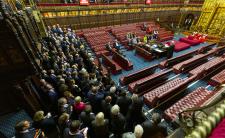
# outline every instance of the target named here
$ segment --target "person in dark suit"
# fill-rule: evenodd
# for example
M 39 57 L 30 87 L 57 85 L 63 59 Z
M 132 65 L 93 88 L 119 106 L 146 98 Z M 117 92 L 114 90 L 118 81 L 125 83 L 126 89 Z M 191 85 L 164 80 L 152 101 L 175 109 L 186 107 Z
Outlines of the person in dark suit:
M 43 131 L 46 135 L 47 137 L 52 138 L 58 138 L 59 136 L 59 131 L 57 126 L 54 120 L 49 113 L 48 115 L 47 113 L 47 116 L 44 116 L 44 112 L 42 111 L 37 111 L 34 116 L 33 120 L 34 120 L 33 124 L 34 128 L 43 130 Z
M 167 128 L 166 127 L 161 125 L 160 123 L 161 121 L 161 117 L 159 113 L 154 113 L 152 116 L 153 127 L 155 128 L 154 133 L 155 131 L 155 137 L 159 137 L 162 138 L 167 137 Z
M 30 128 L 30 122 L 26 120 L 24 120 L 19 122 L 18 122 L 15 127 L 16 132 L 15 134 L 15 138 L 31 138 L 35 136 L 35 130 L 34 128 Z
M 99 112 L 96 116 L 94 121 L 92 121 L 93 134 L 93 138 L 108 138 L 109 136 L 109 120 L 104 118 L 104 114 L 101 112 Z
M 69 118 L 70 118 L 69 114 L 65 113 L 64 113 L 59 117 L 58 122 L 58 124 L 60 132 L 60 133 L 61 138 L 63 135 L 64 129 L 69 127 L 71 124 L 71 122 Z
M 124 116 L 122 116 L 124 115 L 120 113 L 120 107 L 118 105 L 114 105 L 111 109 L 111 123 L 110 121 L 111 126 L 111 130 L 114 134 L 116 138 L 120 138 L 123 133 L 124 133 L 125 129 L 125 124 L 126 120 Z
M 126 116 L 130 105 L 131 105 L 132 101 L 131 98 L 130 98 L 126 95 L 126 91 L 122 91 L 120 95 L 117 100 L 116 104 L 120 107 L 120 112 L 125 116 Z
M 103 101 L 102 99 L 101 106 L 102 110 L 105 116 L 105 118 L 110 119 L 110 112 L 112 107 L 111 103 L 112 99 L 111 96 L 106 96 L 106 97 Z
M 129 108 L 128 111 L 126 118 L 127 122 L 126 120 L 127 123 L 126 128 L 128 131 L 132 131 L 135 125 L 140 124 L 145 121 L 145 119 L 144 115 L 142 111 L 143 104 L 144 104 L 141 98 L 138 97 L 138 95 L 134 94 L 132 96 L 132 103 Z
M 154 129 L 153 123 L 149 120 L 146 120 L 146 121 L 142 123 L 142 125 L 144 132 L 142 136 L 142 138 L 149 138 L 153 136 L 155 132 Z
M 172 41 L 170 45 L 171 46 L 165 45 L 165 46 L 167 50 L 167 57 L 168 59 L 173 57 L 173 52 L 175 47 L 175 43 Z
M 87 136 L 87 128 L 85 128 L 81 130 L 79 129 L 80 127 L 80 121 L 78 120 L 76 120 L 72 122 L 70 126 L 70 128 L 66 128 L 64 131 L 63 138 L 86 138 Z
M 82 113 L 81 111 L 80 118 L 80 119 L 82 123 L 82 127 L 86 127 L 90 128 L 91 126 L 91 122 L 95 119 L 95 115 L 92 111 L 92 109 L 91 105 L 86 105 L 85 109 Z

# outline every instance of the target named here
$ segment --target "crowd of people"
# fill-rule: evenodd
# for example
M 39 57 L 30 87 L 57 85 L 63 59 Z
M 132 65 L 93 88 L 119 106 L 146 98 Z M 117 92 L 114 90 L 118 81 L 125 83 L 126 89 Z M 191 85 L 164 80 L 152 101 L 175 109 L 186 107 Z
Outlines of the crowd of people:
M 70 28 L 62 28 L 58 25 L 50 26 L 48 26 L 48 36 L 43 43 L 42 52 L 43 57 L 42 62 L 42 71 L 40 77 L 40 84 L 39 92 L 45 104 L 42 110 L 36 112 L 33 117 L 33 121 L 25 120 L 17 123 L 15 127 L 16 133 L 16 138 L 31 138 L 35 131 L 33 130 L 40 129 L 46 137 L 51 138 L 106 138 L 110 137 L 115 138 L 142 138 L 165 137 L 167 134 L 166 128 L 160 125 L 161 118 L 159 114 L 153 114 L 152 120 L 146 119 L 142 110 L 143 104 L 143 100 L 135 94 L 128 96 L 127 90 L 116 85 L 109 75 L 103 75 L 101 72 L 101 68 L 96 65 L 94 61 L 94 56 L 87 49 L 87 44 L 80 38 L 76 35 L 75 31 Z

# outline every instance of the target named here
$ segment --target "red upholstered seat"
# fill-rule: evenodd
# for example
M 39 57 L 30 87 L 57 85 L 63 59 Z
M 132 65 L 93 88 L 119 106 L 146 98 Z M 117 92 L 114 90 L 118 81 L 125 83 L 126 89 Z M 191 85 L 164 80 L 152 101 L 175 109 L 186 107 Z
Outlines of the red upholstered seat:
M 183 42 L 188 43 L 192 46 L 193 46 L 197 45 L 201 43 L 201 41 L 197 40 L 192 39 L 194 40 L 192 40 L 188 38 L 184 37 L 185 38 L 180 38 L 179 41 Z
M 175 46 L 174 51 L 177 52 L 190 48 L 191 45 L 190 44 L 178 41 L 173 41 L 175 42 Z
M 112 52 L 113 54 L 112 59 L 117 63 L 124 69 L 126 70 L 130 70 L 133 69 L 133 64 L 127 59 L 114 50 Z
M 190 71 L 189 74 L 194 75 L 196 75 L 202 73 L 207 74 L 212 72 L 212 71 L 225 63 L 225 58 L 219 57 L 217 57 L 209 61 L 204 64 L 203 64 L 200 66 L 199 66 L 196 68 Z
M 138 46 L 135 47 L 136 53 L 137 54 L 145 59 L 149 61 L 152 60 L 153 56 L 151 55 L 153 54 L 148 51 Z
M 103 64 L 104 64 L 109 67 L 110 67 L 111 72 L 114 74 L 116 74 L 121 73 L 122 69 L 120 66 L 111 59 L 105 55 L 103 53 L 102 58 Z
M 158 65 L 153 65 L 155 66 L 151 66 L 137 71 L 129 74 L 125 76 L 123 76 L 120 78 L 120 82 L 122 85 L 126 85 L 137 80 L 138 80 L 151 74 L 154 72 L 157 66 Z
M 143 92 L 149 89 L 150 88 L 151 88 L 156 84 L 160 82 L 162 82 L 162 80 L 166 80 L 168 75 L 170 74 L 168 73 L 172 70 L 165 70 L 167 71 L 163 71 L 156 73 L 155 73 L 144 78 L 129 84 L 128 86 L 128 90 L 132 92 L 137 93 Z
M 214 86 L 223 84 L 224 82 L 225 84 L 225 70 L 223 70 L 211 78 L 210 82 L 209 83 Z
M 198 65 L 203 62 L 208 60 L 207 59 L 207 58 L 213 55 L 214 55 L 220 51 L 224 49 L 219 48 L 215 48 L 209 51 L 205 54 L 199 54 L 188 60 L 182 62 L 174 66 L 173 67 L 174 72 L 176 73 L 180 73 L 188 69 L 191 69 L 197 65 Z
M 203 105 L 214 93 L 205 89 L 206 88 L 201 87 L 199 88 L 198 88 L 194 91 L 190 93 L 181 99 L 173 105 L 166 110 L 165 109 L 164 115 L 165 113 L 165 118 L 169 120 L 175 120 L 178 114 L 186 109 L 194 107 L 198 107 Z
M 155 107 L 157 104 L 162 102 L 175 94 L 180 90 L 185 88 L 186 87 L 192 82 L 196 79 L 196 76 L 192 76 L 192 77 L 184 79 L 178 78 L 177 78 L 166 83 L 150 91 L 143 96 L 144 98 L 144 102 L 148 105 L 152 107 Z

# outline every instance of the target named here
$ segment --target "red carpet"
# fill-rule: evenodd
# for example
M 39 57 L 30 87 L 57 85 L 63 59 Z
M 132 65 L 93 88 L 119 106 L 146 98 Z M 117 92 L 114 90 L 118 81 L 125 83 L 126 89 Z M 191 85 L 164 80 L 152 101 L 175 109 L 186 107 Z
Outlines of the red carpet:
M 208 137 L 211 138 L 225 138 L 225 117 L 217 126 L 212 132 L 210 136 Z

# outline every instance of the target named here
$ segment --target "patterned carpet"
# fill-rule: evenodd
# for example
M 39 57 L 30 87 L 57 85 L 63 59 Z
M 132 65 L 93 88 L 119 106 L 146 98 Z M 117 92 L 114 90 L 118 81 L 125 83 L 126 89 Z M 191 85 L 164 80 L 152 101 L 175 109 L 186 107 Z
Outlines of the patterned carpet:
M 24 110 L 19 110 L 21 111 L 10 113 L 8 114 L 0 117 L 0 133 L 1 133 L 7 138 L 11 138 L 15 135 L 15 131 L 14 126 L 15 126 L 17 122 L 24 120 L 32 121 L 32 120 L 29 116 Z

